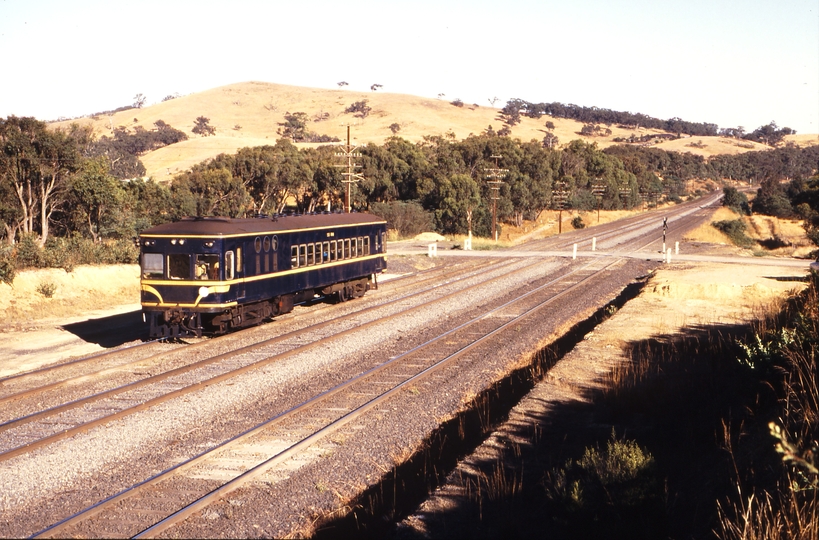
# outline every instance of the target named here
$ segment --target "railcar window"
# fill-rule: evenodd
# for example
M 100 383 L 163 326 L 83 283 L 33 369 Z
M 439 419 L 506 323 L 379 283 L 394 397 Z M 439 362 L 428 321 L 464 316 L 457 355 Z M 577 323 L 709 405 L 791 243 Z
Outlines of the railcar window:
M 334 240 L 330 242 L 330 260 L 332 261 L 336 261 L 337 259 L 337 242 Z
M 330 261 L 330 242 L 324 242 L 322 251 L 323 261 L 325 263 Z
M 160 279 L 164 277 L 164 258 L 162 253 L 142 253 L 142 275 L 143 279 Z
M 345 245 L 345 254 L 344 258 L 346 259 L 351 257 L 351 252 L 350 247 L 351 243 L 350 239 L 345 239 L 344 243 Z
M 172 254 L 168 256 L 168 277 L 171 279 L 191 279 L 190 255 L 186 254 Z
M 291 249 L 291 267 L 293 268 L 297 268 L 298 266 L 298 246 L 292 246 Z
M 307 264 L 307 249 L 306 245 L 303 244 L 299 246 L 299 266 L 306 266 Z
M 271 248 L 274 252 L 275 251 L 278 249 L 278 239 L 276 235 L 275 234 L 272 238 L 272 244 Z
M 360 241 L 360 237 L 359 239 L 353 238 L 351 241 L 352 252 L 351 256 L 354 257 L 358 257 L 359 252 L 358 245 Z
M 235 266 L 234 251 L 227 251 L 225 254 L 225 280 L 232 280 L 234 277 Z
M 195 278 L 199 280 L 219 280 L 219 254 L 196 254 L 195 273 Z
M 260 237 L 256 237 L 254 243 L 255 251 L 260 254 L 262 247 L 262 241 Z
M 386 253 L 387 249 L 386 236 L 386 231 L 382 231 L 381 236 L 382 253 Z
M 237 273 L 241 273 L 243 269 L 242 258 L 242 248 L 237 246 L 236 251 L 236 271 Z
M 322 243 L 318 241 L 315 245 L 315 264 L 320 264 L 323 262 Z
M 265 252 L 269 252 L 271 247 L 270 238 L 266 236 L 265 236 L 263 240 L 263 244 L 264 250 Z
M 309 243 L 306 247 L 307 251 L 307 265 L 310 266 L 314 264 L 314 245 Z
M 370 253 L 370 239 L 368 236 L 363 238 L 363 249 L 362 254 L 365 255 L 369 255 Z

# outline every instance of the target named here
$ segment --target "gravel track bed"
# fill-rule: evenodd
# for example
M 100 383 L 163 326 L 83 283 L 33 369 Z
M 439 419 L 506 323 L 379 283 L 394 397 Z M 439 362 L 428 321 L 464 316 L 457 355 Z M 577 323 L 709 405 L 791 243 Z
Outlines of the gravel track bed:
M 191 350 L 170 352 L 181 345 L 165 344 L 163 349 L 161 344 L 151 348 L 152 352 L 162 351 L 162 357 L 150 358 L 144 353 L 139 356 L 131 356 L 125 351 L 113 359 L 107 358 L 104 365 L 85 364 L 74 368 L 82 371 L 69 376 L 81 376 L 111 367 L 112 362 L 120 365 L 131 361 L 118 372 L 116 365 L 96 382 L 85 379 L 61 386 L 29 398 L 9 402 L 0 412 L 0 422 L 6 422 L 29 414 L 135 382 L 158 372 L 164 372 L 187 365 L 198 359 Z M 206 345 L 210 356 L 227 353 L 237 348 L 279 335 L 298 330 L 316 322 L 333 310 L 333 315 L 340 316 L 360 309 L 368 303 L 357 303 L 353 305 L 325 307 L 309 310 L 301 316 L 286 316 L 285 324 L 258 327 L 236 334 L 211 340 L 191 340 L 199 346 Z M 41 385 L 63 380 L 66 374 L 61 370 L 57 372 L 46 372 L 37 377 Z M 144 396 L 144 391 L 133 391 L 120 394 L 113 398 L 121 403 L 130 399 L 138 401 L 151 398 Z M 0 438 L 0 452 L 13 448 L 17 441 L 4 441 Z M 189 384 L 196 379 L 191 375 L 179 377 L 179 384 Z M 92 408 L 102 410 L 103 406 L 96 403 L 84 406 L 86 411 Z M 303 344 L 306 340 L 300 337 L 290 342 L 290 346 Z M 370 298 L 368 304 L 375 305 L 383 300 Z M 453 272 L 459 274 L 469 271 L 469 266 Z M 281 352 L 288 347 L 286 343 L 273 353 Z M 62 424 L 58 416 L 54 418 L 54 424 Z M 173 381 L 165 381 L 164 386 L 173 386 Z M 410 284 L 398 285 L 398 288 L 407 288 Z M 463 265 L 447 265 L 455 267 Z M 217 368 L 209 368 L 215 372 Z M 311 340 L 318 336 L 312 335 Z M 58 425 L 55 430 L 62 428 Z
M 352 500 L 366 488 L 375 484 L 393 467 L 423 447 L 423 441 L 444 421 L 463 408 L 472 397 L 516 367 L 530 354 L 611 299 L 636 276 L 646 274 L 655 263 L 627 260 L 619 269 L 609 271 L 607 276 L 572 294 L 547 314 L 531 318 L 514 331 L 514 339 L 502 338 L 494 341 L 494 349 L 442 370 L 412 391 L 402 392 L 376 411 L 311 447 L 313 459 L 294 460 L 283 467 L 288 473 L 272 471 L 254 485 L 240 489 L 163 535 L 169 537 L 298 537 L 311 535 L 316 524 L 331 516 L 346 513 Z
M 209 446 L 239 431 L 262 416 L 269 416 L 271 403 L 282 409 L 315 391 L 316 385 L 334 381 L 333 373 L 342 370 L 342 364 L 349 363 L 354 369 L 364 349 L 382 350 L 385 342 L 398 339 L 410 329 L 427 327 L 497 296 L 497 290 L 507 290 L 543 275 L 545 266 L 541 265 L 519 275 L 511 276 L 470 295 L 469 302 L 450 303 L 447 307 L 417 311 L 398 324 L 383 324 L 381 330 L 368 332 L 351 340 L 323 348 L 320 353 L 310 352 L 242 376 L 226 384 L 216 385 L 186 397 L 183 402 L 169 402 L 107 426 L 0 464 L 0 509 L 8 519 L 0 527 L 0 535 L 14 536 L 33 532 L 34 523 L 43 526 L 75 511 L 88 502 L 116 492 L 121 486 L 129 485 L 195 451 Z M 262 405 L 268 409 L 262 413 L 258 410 Z

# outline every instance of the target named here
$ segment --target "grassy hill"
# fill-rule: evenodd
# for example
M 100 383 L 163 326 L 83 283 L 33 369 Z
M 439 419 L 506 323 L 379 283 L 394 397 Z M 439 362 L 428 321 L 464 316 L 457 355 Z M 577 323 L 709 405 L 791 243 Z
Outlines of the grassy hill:
M 143 108 L 55 123 L 64 126 L 73 122 L 92 125 L 97 136 L 110 135 L 115 127 L 152 129 L 155 121 L 161 120 L 189 134 L 190 139 L 141 156 L 149 176 L 157 180 L 166 180 L 197 163 L 223 153 L 234 153 L 238 148 L 276 143 L 278 126 L 287 113 L 303 112 L 315 120 L 307 129 L 318 134 L 346 138 L 346 124 L 352 124 L 354 144 L 381 143 L 393 135 L 390 126 L 397 123 L 401 128 L 396 135 L 414 142 L 421 141 L 425 135 L 453 135 L 457 139 L 479 134 L 491 125 L 496 131 L 504 127 L 497 108 L 466 103 L 461 108 L 447 101 L 391 93 L 317 89 L 258 82 L 244 82 L 184 96 Z M 613 138 L 662 132 L 655 130 L 629 130 L 611 126 L 612 134 L 606 137 L 582 137 L 579 133 L 583 125 L 578 121 L 546 117 L 537 120 L 526 118 L 512 128 L 512 137 L 527 141 L 533 139 L 542 140 L 545 134 L 545 122 L 550 119 L 555 125 L 554 132 L 562 145 L 578 138 L 596 142 L 601 148 L 614 144 Z M 692 137 L 655 144 L 660 148 L 703 155 L 730 154 L 765 149 L 765 145 L 719 137 Z M 206 116 L 216 131 L 215 136 L 203 137 L 191 133 L 195 118 Z M 372 109 L 367 118 L 361 119 L 343 111 L 350 105 L 364 99 Z M 810 143 L 817 144 L 816 136 L 798 136 Z M 300 143 L 299 146 L 309 146 L 313 143 Z

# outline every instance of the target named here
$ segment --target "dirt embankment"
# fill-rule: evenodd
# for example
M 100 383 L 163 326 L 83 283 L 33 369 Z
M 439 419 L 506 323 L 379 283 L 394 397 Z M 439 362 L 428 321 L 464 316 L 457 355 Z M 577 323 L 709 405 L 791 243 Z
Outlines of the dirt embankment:
M 18 272 L 11 286 L 0 282 L 0 313 L 2 317 L 0 332 L 14 332 L 51 324 L 55 321 L 61 322 L 93 312 L 126 306 L 130 309 L 139 308 L 139 265 L 106 265 L 102 266 L 78 266 L 71 273 L 61 269 L 37 269 Z
M 629 302 L 590 333 L 552 368 L 543 380 L 513 409 L 508 418 L 475 452 L 462 460 L 448 478 L 413 514 L 400 523 L 397 538 L 446 537 L 453 531 L 464 537 L 483 534 L 488 538 L 504 519 L 475 522 L 475 502 L 484 488 L 489 501 L 486 516 L 495 516 L 489 506 L 495 497 L 503 501 L 507 490 L 521 489 L 524 476 L 506 476 L 508 471 L 499 465 L 519 454 L 521 448 L 549 447 L 550 439 L 538 442 L 538 437 L 558 436 L 543 434 L 556 410 L 571 410 L 573 404 L 588 402 L 590 393 L 619 367 L 632 361 L 629 352 L 630 345 L 647 341 L 653 337 L 677 335 L 689 329 L 714 325 L 729 325 L 746 322 L 768 310 L 775 309 L 784 298 L 804 287 L 805 269 L 789 267 L 755 267 L 732 264 L 708 264 L 698 265 L 672 264 L 658 271 L 651 277 L 640 295 Z M 537 469 L 540 461 L 529 456 L 526 465 L 527 481 L 544 476 L 549 471 Z M 558 447 L 565 441 L 553 441 Z M 589 417 L 585 416 L 579 420 L 589 421 Z

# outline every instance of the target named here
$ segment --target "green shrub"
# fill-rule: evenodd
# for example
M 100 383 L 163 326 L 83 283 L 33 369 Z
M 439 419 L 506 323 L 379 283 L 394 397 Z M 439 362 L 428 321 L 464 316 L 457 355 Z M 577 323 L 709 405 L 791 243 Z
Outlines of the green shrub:
M 74 253 L 69 249 L 68 242 L 63 238 L 55 237 L 51 236 L 47 241 L 42 252 L 42 258 L 43 266 L 53 268 L 62 268 L 67 272 L 73 271 L 74 265 Z
M 19 268 L 32 267 L 42 267 L 42 249 L 39 243 L 37 235 L 33 233 L 24 233 L 21 234 L 15 247 L 17 265 Z
M 397 231 L 400 237 L 412 237 L 422 232 L 433 230 L 433 219 L 432 214 L 424 210 L 420 203 L 413 201 L 408 202 L 396 201 L 388 203 L 373 203 L 370 207 L 370 212 L 384 219 L 388 222 L 388 227 Z
M 0 281 L 8 284 L 9 285 L 13 285 L 13 281 L 16 274 L 16 260 L 13 251 L 10 247 L 0 248 Z
M 752 247 L 756 243 L 753 239 L 747 236 L 746 231 L 746 225 L 742 219 L 737 219 L 735 220 L 725 220 L 716 222 L 712 222 L 712 227 L 713 226 L 728 236 L 731 241 L 739 247 L 746 248 Z
M 577 216 L 572 219 L 571 224 L 574 229 L 582 229 L 586 226 L 581 216 Z
M 52 282 L 48 281 L 42 281 L 36 286 L 36 291 L 42 295 L 47 298 L 52 298 L 56 292 L 57 288 L 56 284 Z
M 662 489 L 656 475 L 654 458 L 633 441 L 617 440 L 613 432 L 605 450 L 601 450 L 597 447 L 587 447 L 580 460 L 567 462 L 564 468 L 553 471 L 550 480 L 546 482 L 547 490 L 553 500 L 562 501 L 567 511 L 596 514 L 602 507 L 619 508 L 636 508 L 655 505 L 660 501 Z

